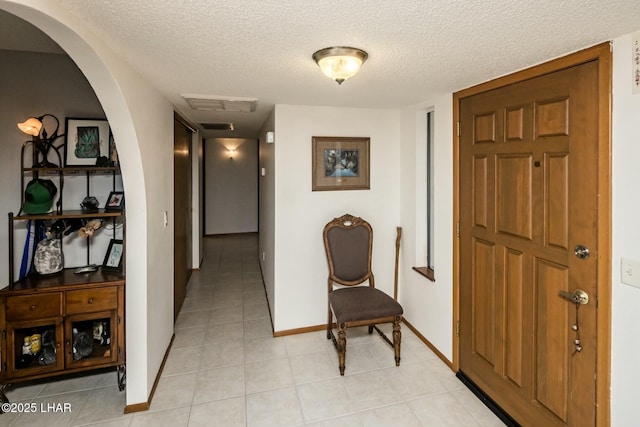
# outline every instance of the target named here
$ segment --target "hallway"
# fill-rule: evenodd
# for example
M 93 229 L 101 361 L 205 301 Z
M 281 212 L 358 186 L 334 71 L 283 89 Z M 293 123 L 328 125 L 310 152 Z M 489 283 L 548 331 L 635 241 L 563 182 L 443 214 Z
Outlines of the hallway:
M 294 427 L 299 426 L 390 427 L 463 426 L 486 427 L 503 425 L 407 327 L 402 328 L 402 364 L 395 368 L 392 349 L 376 335 L 368 335 L 365 328 L 349 330 L 346 375 L 339 377 L 337 353 L 323 331 L 273 338 L 268 308 L 257 257 L 257 234 L 204 238 L 204 261 L 200 271 L 194 272 L 187 288 L 187 296 L 175 326 L 175 338 L 149 411 L 122 415 L 126 396 L 117 389 L 115 371 L 67 379 L 23 384 L 7 391 L 10 402 L 71 403 L 71 413 L 0 414 L 1 425 L 22 426 L 147 426 Z

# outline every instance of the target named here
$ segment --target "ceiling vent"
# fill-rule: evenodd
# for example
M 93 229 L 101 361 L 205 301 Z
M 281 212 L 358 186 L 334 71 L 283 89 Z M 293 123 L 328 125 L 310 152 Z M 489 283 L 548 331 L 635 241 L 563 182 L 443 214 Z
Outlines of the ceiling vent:
M 233 131 L 234 127 L 233 123 L 200 123 L 200 124 L 204 129 L 209 130 L 218 130 Z
M 199 111 L 216 111 L 239 112 L 253 112 L 256 110 L 257 102 L 257 98 L 224 97 L 224 96 L 205 95 L 183 94 L 182 96 L 192 109 Z

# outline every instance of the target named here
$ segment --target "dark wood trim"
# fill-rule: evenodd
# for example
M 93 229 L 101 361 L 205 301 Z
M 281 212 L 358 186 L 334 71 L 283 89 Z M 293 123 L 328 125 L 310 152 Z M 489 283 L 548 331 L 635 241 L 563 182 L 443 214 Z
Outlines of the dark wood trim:
M 193 133 L 198 133 L 198 131 L 197 126 L 177 112 L 175 110 L 174 112 L 174 119 L 178 121 L 186 127 Z
M 260 272 L 263 289 L 267 303 L 267 307 L 269 312 L 269 317 L 272 334 L 273 337 L 276 337 L 274 326 L 273 317 L 273 315 L 271 311 L 271 304 L 270 304 L 265 282 L 264 277 L 264 273 L 262 269 L 262 264 L 263 263 L 259 262 Z M 257 234 L 259 233 L 254 233 Z
M 612 288 L 611 284 L 612 272 L 612 169 L 612 131 L 611 127 L 612 113 L 612 44 L 608 42 L 592 48 L 598 60 L 599 85 L 598 104 L 599 112 L 598 177 L 598 212 L 602 213 L 598 215 L 598 276 L 597 280 L 598 298 L 598 312 L 596 323 L 598 334 L 597 343 L 596 394 L 596 425 L 601 426 L 609 425 L 611 418 L 611 345 Z
M 150 407 L 150 401 L 147 402 L 146 402 L 130 405 L 126 405 L 123 413 L 126 414 L 145 411 L 149 409 Z
M 174 320 L 176 319 L 184 301 L 186 293 L 186 288 L 192 273 L 194 248 L 193 229 L 200 224 L 193 224 L 193 214 L 192 210 L 193 204 L 193 145 L 194 133 L 191 127 L 180 119 L 179 115 L 174 114 L 174 141 L 173 182 L 174 186 L 173 209 L 174 265 Z
M 326 324 L 312 326 L 306 327 L 287 330 L 277 331 L 273 333 L 273 337 L 279 337 L 299 334 L 326 330 Z
M 160 379 L 171 349 L 176 334 L 173 334 L 162 361 L 150 393 L 147 402 L 137 403 L 139 404 L 126 405 L 123 413 L 126 414 L 137 412 L 145 411 L 149 409 Z
M 435 275 L 434 270 L 428 267 L 412 267 L 412 269 L 429 280 L 433 282 L 435 282 Z
M 228 233 L 209 234 L 202 236 L 206 238 L 213 237 L 222 237 L 220 236 L 229 237 L 234 237 L 248 235 L 258 235 L 259 233 L 254 231 L 250 231 L 248 232 Z
M 452 369 L 457 372 L 459 369 L 459 349 L 460 343 L 458 329 L 460 316 L 459 299 L 459 283 L 460 263 L 459 265 L 460 241 L 459 229 L 460 219 L 460 211 L 459 207 L 460 201 L 460 167 L 459 169 L 460 158 L 459 150 L 460 140 L 459 135 L 460 117 L 459 113 L 460 93 L 453 93 L 453 119 L 452 124 L 453 146 L 453 163 L 452 167 L 453 171 L 453 217 L 451 234 L 453 242 L 452 247 L 452 264 L 453 272 L 452 279 L 453 283 L 452 296 L 453 301 L 451 325 L 452 335 Z

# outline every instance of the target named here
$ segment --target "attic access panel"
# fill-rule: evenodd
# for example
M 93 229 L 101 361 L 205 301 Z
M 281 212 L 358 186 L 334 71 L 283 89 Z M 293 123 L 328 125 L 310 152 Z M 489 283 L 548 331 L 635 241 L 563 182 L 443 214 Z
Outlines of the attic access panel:
M 257 105 L 257 98 L 251 98 L 229 97 L 210 95 L 197 95 L 183 94 L 182 96 L 191 108 L 198 111 L 215 111 L 238 112 L 255 112 Z

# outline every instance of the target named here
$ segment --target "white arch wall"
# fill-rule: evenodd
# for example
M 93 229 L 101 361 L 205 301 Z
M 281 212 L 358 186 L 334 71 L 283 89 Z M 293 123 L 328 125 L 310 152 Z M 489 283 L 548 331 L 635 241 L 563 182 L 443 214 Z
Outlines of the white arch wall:
M 173 106 L 149 85 L 129 66 L 119 58 L 77 18 L 69 13 L 57 3 L 44 0 L 0 0 L 0 8 L 31 23 L 57 42 L 75 62 L 88 79 L 101 103 L 113 131 L 120 157 L 122 174 L 127 200 L 127 246 L 126 329 L 127 363 L 127 406 L 146 402 L 173 332 L 173 175 L 164 172 L 173 169 Z M 169 224 L 164 227 L 164 212 L 169 212 Z

